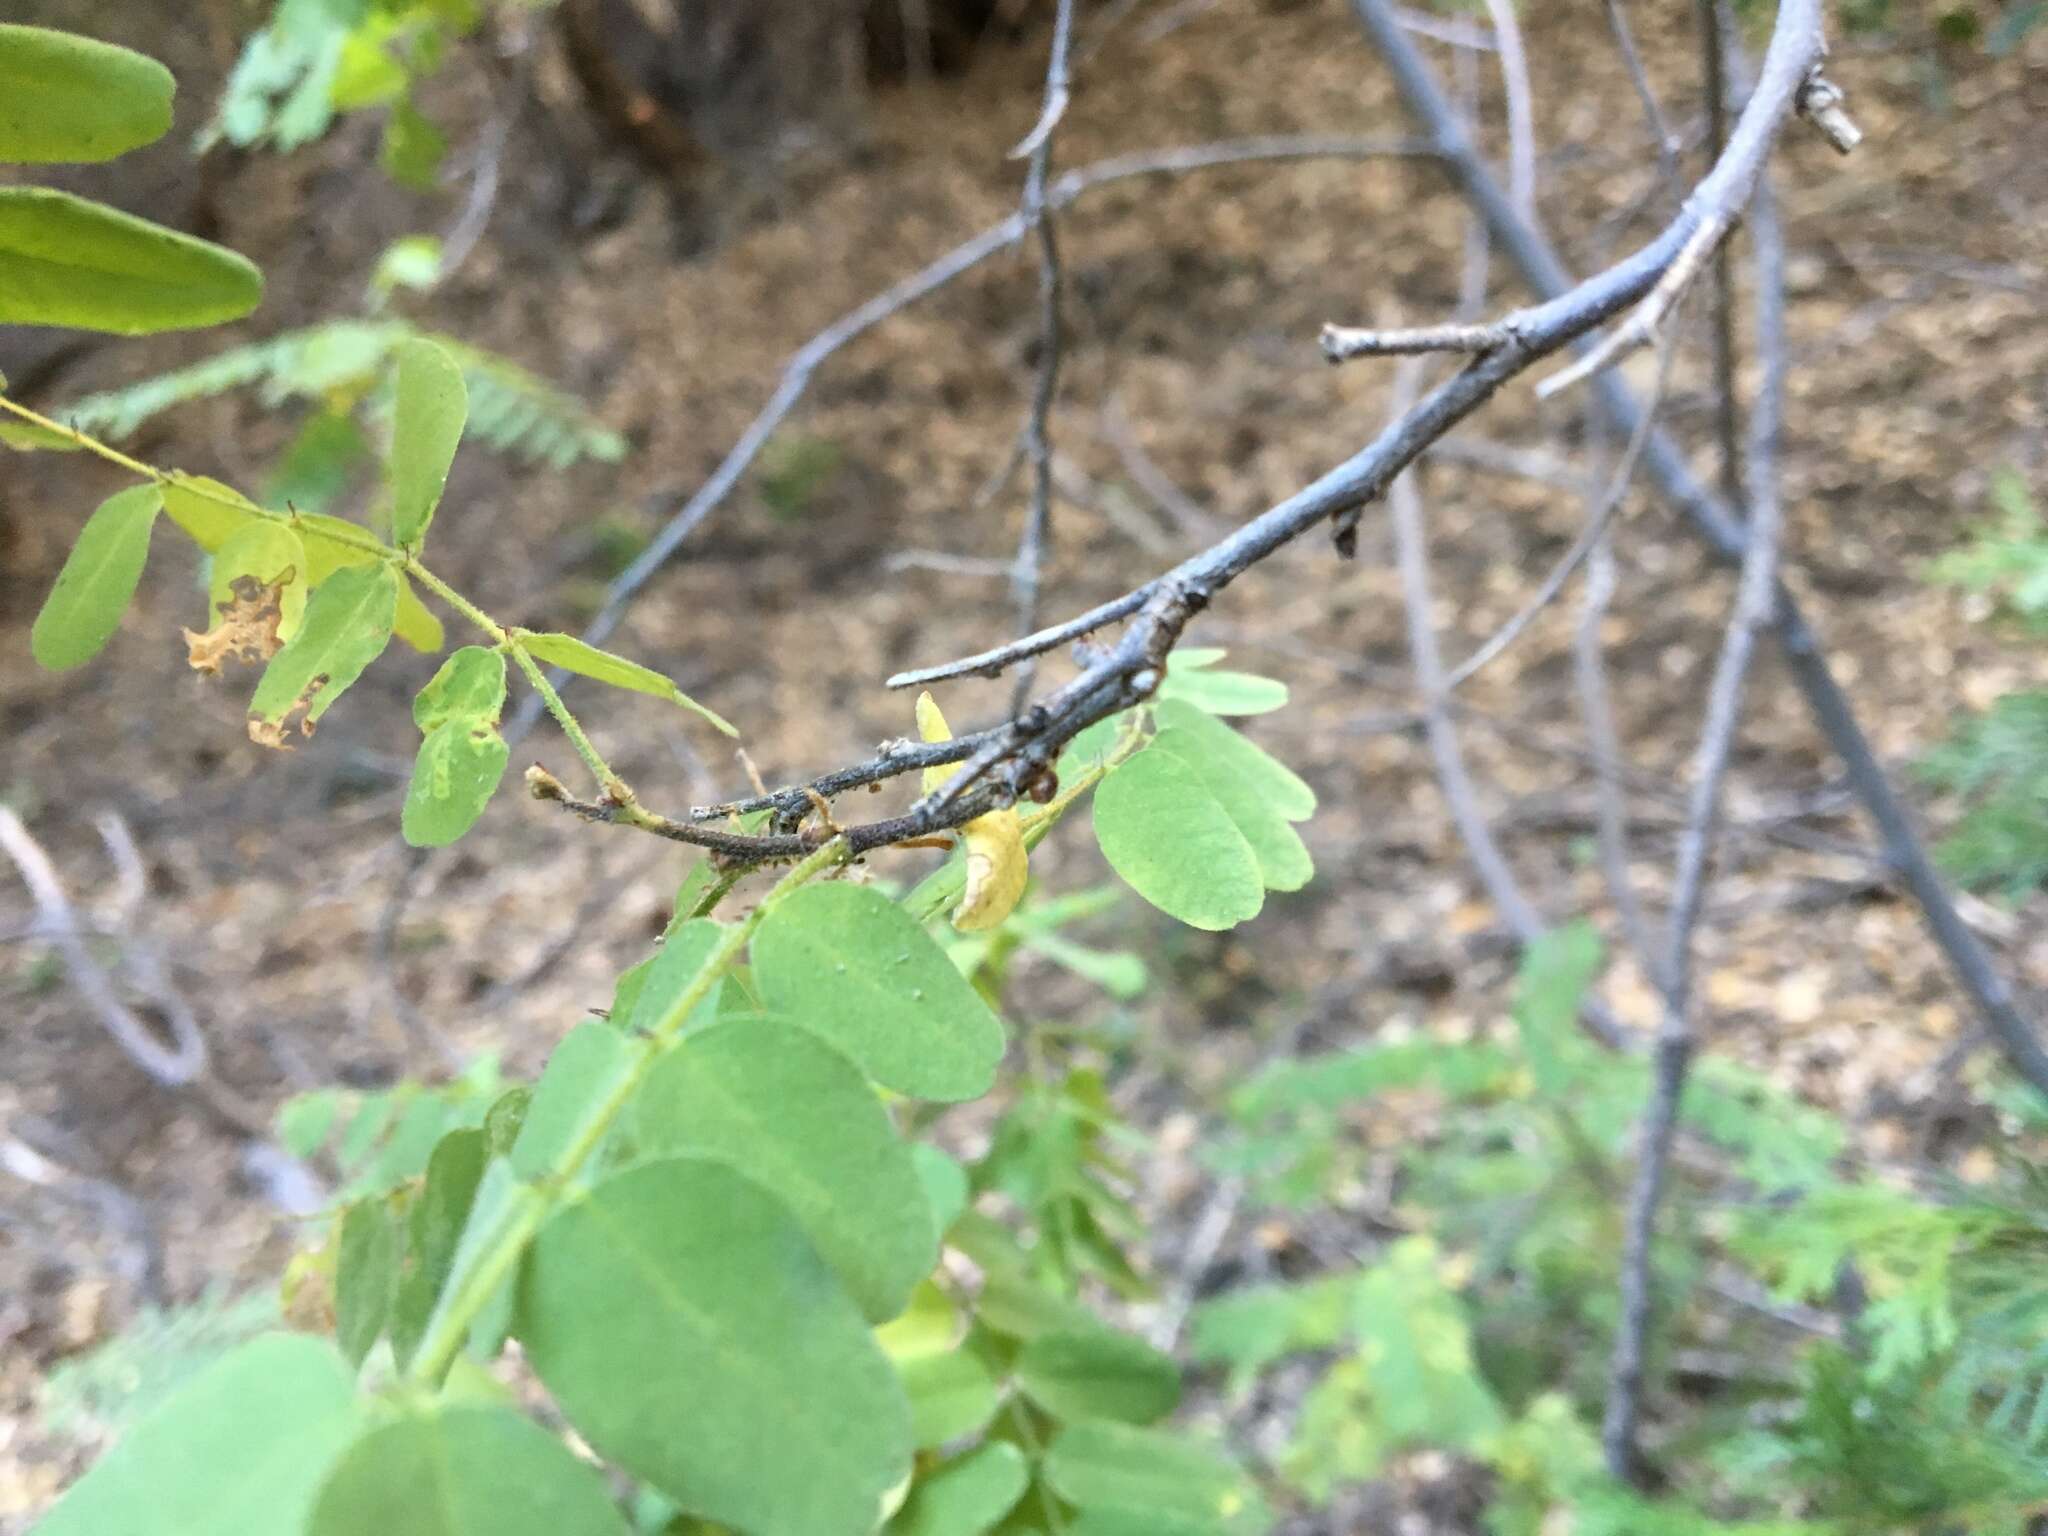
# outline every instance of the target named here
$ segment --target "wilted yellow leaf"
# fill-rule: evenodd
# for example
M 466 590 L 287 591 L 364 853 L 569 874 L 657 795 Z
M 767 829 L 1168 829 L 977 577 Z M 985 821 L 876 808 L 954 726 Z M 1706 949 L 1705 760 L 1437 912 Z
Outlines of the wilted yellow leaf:
M 959 829 L 966 856 L 966 882 L 961 899 L 950 916 L 955 928 L 962 931 L 983 931 L 998 926 L 1014 910 L 1028 882 L 1028 854 L 1024 844 L 1021 823 L 1015 808 L 1003 808 L 974 819 Z M 921 692 L 916 703 L 916 716 L 921 736 L 927 743 L 951 740 L 951 731 L 930 692 Z M 942 787 L 955 770 L 948 764 L 925 769 L 922 784 L 927 795 Z

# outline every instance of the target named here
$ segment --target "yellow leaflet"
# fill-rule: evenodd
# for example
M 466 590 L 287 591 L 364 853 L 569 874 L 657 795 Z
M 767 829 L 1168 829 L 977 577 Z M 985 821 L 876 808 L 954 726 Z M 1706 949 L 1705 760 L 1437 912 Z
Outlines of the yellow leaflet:
M 1023 894 L 1028 878 L 1028 858 L 1018 814 L 1012 807 L 990 812 L 965 824 L 959 831 L 966 855 L 966 880 L 961 900 L 950 916 L 954 926 L 961 931 L 982 931 L 996 927 L 1010 914 Z M 929 743 L 951 740 L 951 731 L 930 692 L 922 692 L 916 702 L 916 718 L 922 738 Z M 954 765 L 941 765 L 924 770 L 923 789 L 927 795 L 944 785 L 955 771 Z

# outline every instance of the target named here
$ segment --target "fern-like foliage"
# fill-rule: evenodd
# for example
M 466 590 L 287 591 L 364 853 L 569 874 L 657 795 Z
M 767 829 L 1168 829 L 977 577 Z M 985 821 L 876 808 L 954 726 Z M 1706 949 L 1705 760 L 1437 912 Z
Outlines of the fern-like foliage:
M 43 1423 L 54 1433 L 82 1440 L 115 1433 L 145 1415 L 186 1381 L 227 1352 L 277 1323 L 280 1307 L 274 1291 L 237 1296 L 216 1287 L 188 1305 L 170 1309 L 144 1308 L 118 1333 L 88 1353 L 58 1366 L 50 1375 L 43 1392 Z
M 396 320 L 341 320 L 292 331 L 117 390 L 87 396 L 56 414 L 77 429 L 115 440 L 129 437 L 149 420 L 176 405 L 249 388 L 270 408 L 301 400 L 344 410 L 384 407 L 392 356 L 402 343 L 417 336 L 429 337 L 458 359 L 470 394 L 469 430 L 473 438 L 521 461 L 563 469 L 585 459 L 614 463 L 625 455 L 624 440 L 597 421 L 578 400 L 503 356 Z

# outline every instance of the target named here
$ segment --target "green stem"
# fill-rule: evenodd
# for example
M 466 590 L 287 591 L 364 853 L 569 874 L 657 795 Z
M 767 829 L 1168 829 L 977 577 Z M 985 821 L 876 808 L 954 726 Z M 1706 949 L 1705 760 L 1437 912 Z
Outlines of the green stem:
M 543 1182 L 526 1186 L 497 1231 L 482 1234 L 484 1249 L 459 1275 L 441 1300 L 404 1374 L 408 1381 L 431 1386 L 441 1380 L 463 1344 L 473 1323 L 513 1272 L 526 1247 L 639 1090 L 653 1065 L 675 1041 L 685 1023 L 729 970 L 764 918 L 793 892 L 828 869 L 844 863 L 850 852 L 843 838 L 833 840 L 794 865 L 744 920 L 725 931 L 690 984 L 667 1006 L 648 1031 L 629 1067 L 600 1099 L 588 1107 L 555 1167 Z

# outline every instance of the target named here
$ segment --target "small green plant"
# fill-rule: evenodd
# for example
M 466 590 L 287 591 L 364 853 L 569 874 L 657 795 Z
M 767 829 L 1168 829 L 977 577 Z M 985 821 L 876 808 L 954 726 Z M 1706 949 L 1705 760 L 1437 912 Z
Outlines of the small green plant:
M 1976 887 L 1996 886 L 2015 902 L 2048 880 L 2048 693 L 2025 689 L 2000 698 L 1987 713 L 1960 726 L 1949 740 L 1921 761 L 1923 779 L 1962 800 L 1966 814 L 1938 851 L 1957 878 Z M 1968 544 L 1934 563 L 1932 579 L 1990 595 L 1999 607 L 2032 632 L 2048 634 L 2048 528 L 2024 482 L 2010 469 L 1993 476 L 1990 496 L 1997 518 L 1974 532 Z
M 1577 997 L 1597 965 L 1598 947 L 1581 927 L 1558 933 L 1529 952 L 1510 1033 L 1457 1042 L 1410 1040 L 1272 1066 L 1232 1097 L 1238 1132 L 1215 1156 L 1283 1211 L 1341 1201 L 1390 1140 L 1399 1235 L 1355 1268 L 1222 1296 L 1195 1313 L 1194 1355 L 1225 1369 L 1240 1396 L 1277 1362 L 1303 1356 L 1327 1361 L 1301 1408 L 1279 1469 L 1303 1498 L 1321 1504 L 1342 1484 L 1380 1476 L 1410 1451 L 1450 1452 L 1484 1468 L 1493 1484 L 1488 1527 L 1505 1535 L 1558 1528 L 1635 1533 L 1857 1533 L 1961 1528 L 2019 1532 L 2048 1489 L 2048 1355 L 2041 1343 L 2048 1299 L 2034 1276 L 2048 1249 L 2048 1207 L 2039 1181 L 2016 1169 L 1991 1194 L 1954 1188 L 1921 1194 L 1853 1173 L 1837 1123 L 1728 1063 L 1701 1061 L 1682 1108 L 1692 1152 L 1675 1217 L 1708 1244 L 1664 1268 L 1667 1350 L 1714 1355 L 1718 1385 L 1695 1401 L 1667 1405 L 1669 1454 L 1688 1495 L 1651 1502 L 1607 1477 L 1596 1434 L 1620 1240 L 1617 1208 L 1649 1063 L 1597 1051 L 1576 1029 Z M 1786 1324 L 1770 1308 L 1826 1306 L 1850 1264 L 1870 1297 L 1860 1316 Z
M 1192 1536 L 1257 1536 L 1269 1518 L 1257 1488 L 1215 1448 L 1160 1427 L 1180 1397 L 1174 1362 L 1104 1320 L 1087 1295 L 1141 1291 L 1117 1126 L 1098 1075 L 1083 1062 L 1038 1066 L 971 1170 L 903 1130 L 995 1086 L 1007 1039 L 996 1011 L 1010 963 L 1029 950 L 1125 994 L 1144 984 L 1135 960 L 1061 935 L 1100 900 L 1027 901 L 1029 850 L 1094 790 L 1097 840 L 1125 881 L 1160 909 L 1204 928 L 1230 927 L 1312 874 L 1293 824 L 1315 808 L 1307 786 L 1223 720 L 1283 704 L 1278 683 L 1217 669 L 1214 652 L 1177 657 L 1152 694 L 1071 740 L 1034 807 L 992 806 L 963 821 L 955 857 L 899 899 L 844 877 L 854 849 L 832 821 L 789 835 L 788 869 L 740 918 L 716 915 L 741 875 L 770 862 L 751 811 L 685 879 L 662 943 L 621 977 L 609 1011 L 568 1031 L 533 1084 L 505 1085 L 489 1060 L 446 1087 L 306 1095 L 285 1106 L 279 1137 L 301 1155 L 329 1157 L 344 1181 L 324 1244 L 291 1266 L 283 1312 L 296 1331 L 263 1331 L 168 1388 L 38 1527 L 47 1536 L 342 1536 L 369 1531 L 615 1536 L 629 1527 L 603 1476 L 517 1407 L 488 1371 L 513 1338 L 555 1409 L 610 1468 L 637 1484 L 641 1528 L 733 1529 L 768 1536 L 1161 1530 Z M 686 829 L 642 807 L 542 672 L 555 665 L 732 728 L 655 671 L 571 637 L 502 626 L 433 572 L 424 556 L 474 400 L 460 352 L 417 334 L 361 327 L 306 333 L 83 413 L 118 425 L 181 394 L 259 380 L 304 393 L 358 386 L 373 358 L 390 362 L 384 537 L 370 528 L 148 464 L 0 395 L 31 441 L 88 451 L 135 477 L 89 518 L 33 628 L 34 655 L 49 667 L 78 667 L 106 646 L 139 584 L 160 515 L 208 553 L 217 626 L 187 637 L 196 668 L 261 664 L 248 707 L 251 739 L 275 747 L 311 731 L 398 634 L 437 650 L 443 634 L 422 590 L 481 636 L 451 654 L 414 700 L 421 743 L 400 825 L 416 846 L 461 838 L 493 798 L 509 757 L 498 727 L 513 670 L 535 689 L 599 787 L 587 804 L 536 768 L 531 787 L 589 817 L 668 834 Z M 928 695 L 916 712 L 928 743 L 950 738 Z M 291 455 L 302 479 L 316 478 L 318 455 Z M 950 912 L 953 953 L 929 930 Z

